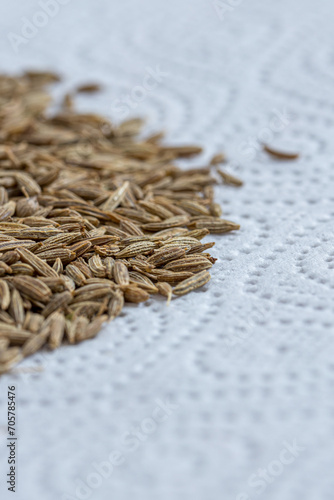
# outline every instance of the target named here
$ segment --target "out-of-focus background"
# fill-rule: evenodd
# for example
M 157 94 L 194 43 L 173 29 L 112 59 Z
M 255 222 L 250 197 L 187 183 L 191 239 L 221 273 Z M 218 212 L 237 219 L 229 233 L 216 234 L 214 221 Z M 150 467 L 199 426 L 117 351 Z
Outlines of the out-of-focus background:
M 332 500 L 334 493 L 334 397 L 334 236 L 334 150 L 334 86 L 333 3 L 329 0 L 172 0 L 166 1 L 13 0 L 0 5 L 0 71 L 17 73 L 25 69 L 48 69 L 63 74 L 63 83 L 53 90 L 56 102 L 79 82 L 102 82 L 103 93 L 77 99 L 78 109 L 103 113 L 117 121 L 140 115 L 147 116 L 147 131 L 165 129 L 168 143 L 200 143 L 206 152 L 195 164 L 204 165 L 211 155 L 224 150 L 229 159 L 228 171 L 245 179 L 244 189 L 217 187 L 216 192 L 226 217 L 241 223 L 241 232 L 217 238 L 213 254 L 218 259 L 210 285 L 167 306 L 156 298 L 139 307 L 127 307 L 125 313 L 93 340 L 74 347 L 64 347 L 52 353 L 36 354 L 0 380 L 0 499 L 92 500 L 249 500 L 257 498 L 268 500 Z M 17 386 L 18 450 L 18 493 L 6 492 L 6 431 L 7 385 Z M 261 142 L 302 154 L 296 162 L 276 162 L 261 151 Z

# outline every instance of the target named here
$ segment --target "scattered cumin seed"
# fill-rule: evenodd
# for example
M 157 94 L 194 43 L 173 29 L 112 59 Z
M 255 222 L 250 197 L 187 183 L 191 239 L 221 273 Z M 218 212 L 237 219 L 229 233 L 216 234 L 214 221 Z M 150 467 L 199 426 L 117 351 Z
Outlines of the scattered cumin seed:
M 77 93 L 94 93 L 100 91 L 101 89 L 100 85 L 96 83 L 91 83 L 87 84 L 84 84 L 77 87 L 76 90 Z
M 172 298 L 173 289 L 169 283 L 161 282 L 156 284 L 160 294 L 166 297 L 167 297 L 167 305 L 169 305 Z
M 272 156 L 278 159 L 285 160 L 294 160 L 299 158 L 299 153 L 285 152 L 277 150 L 265 144 L 263 146 L 263 150 Z
M 225 163 L 226 161 L 226 157 L 223 153 L 219 153 L 215 155 L 211 158 L 210 165 L 214 165 L 213 166 L 218 164 Z
M 228 173 L 221 170 L 222 169 L 217 168 L 217 173 L 219 174 L 223 181 L 223 183 L 229 185 L 239 187 L 243 185 L 243 183 L 241 180 L 234 176 Z
M 210 274 L 207 271 L 203 271 L 185 280 L 180 283 L 174 288 L 173 293 L 176 295 L 183 295 L 188 293 L 196 289 L 205 285 L 211 278 Z

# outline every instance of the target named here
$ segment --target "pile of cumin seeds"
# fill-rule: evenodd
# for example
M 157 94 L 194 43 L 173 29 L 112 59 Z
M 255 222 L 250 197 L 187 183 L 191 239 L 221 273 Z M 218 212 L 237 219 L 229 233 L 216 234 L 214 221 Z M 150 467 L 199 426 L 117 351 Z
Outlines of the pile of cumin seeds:
M 72 344 L 95 336 L 105 321 L 113 320 L 119 315 L 125 302 L 139 303 L 145 301 L 153 294 L 162 294 L 169 302 L 173 295 L 183 295 L 207 283 L 210 278 L 209 270 L 216 260 L 207 252 L 215 243 L 201 243 L 202 239 L 210 233 L 225 233 L 240 228 L 233 222 L 221 219 L 222 210 L 214 200 L 213 186 L 218 180 L 210 171 L 219 163 L 216 156 L 211 166 L 183 171 L 174 164 L 175 160 L 199 154 L 202 149 L 194 146 L 164 146 L 161 142 L 163 135 L 159 133 L 142 140 L 137 139 L 143 123 L 140 119 L 132 119 L 115 126 L 103 117 L 93 114 L 80 114 L 74 111 L 71 96 L 66 96 L 59 112 L 51 118 L 46 112 L 51 99 L 46 86 L 59 80 L 53 73 L 27 72 L 19 77 L 0 76 L 0 372 L 5 372 L 25 357 L 44 347 L 55 349 L 63 343 Z M 220 174 L 224 182 L 239 185 L 236 179 Z

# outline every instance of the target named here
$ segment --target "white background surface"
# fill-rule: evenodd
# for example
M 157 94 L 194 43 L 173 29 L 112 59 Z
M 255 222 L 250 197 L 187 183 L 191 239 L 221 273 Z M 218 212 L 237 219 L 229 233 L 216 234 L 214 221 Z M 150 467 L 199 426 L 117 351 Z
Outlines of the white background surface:
M 229 10 L 221 20 L 210 0 L 70 1 L 16 53 L 8 41 L 9 32 L 20 34 L 25 17 L 31 20 L 40 9 L 37 1 L 13 1 L 0 4 L 0 70 L 16 72 L 28 68 L 59 70 L 64 76 L 63 91 L 82 81 L 100 81 L 106 86 L 103 94 L 79 100 L 80 109 L 94 110 L 121 119 L 114 105 L 142 84 L 148 68 L 159 66 L 168 75 L 133 108 L 128 116 L 147 115 L 149 129 L 166 129 L 168 141 L 199 143 L 206 147 L 206 156 L 195 163 L 201 166 L 211 154 L 224 150 L 234 164 L 229 168 L 243 178 L 246 186 L 240 190 L 223 187 L 216 188 L 217 199 L 222 203 L 225 216 L 241 223 L 241 232 L 217 238 L 212 254 L 219 259 L 212 271 L 213 281 L 204 289 L 175 301 L 167 308 L 163 300 L 153 299 L 140 307 L 131 307 L 92 341 L 26 360 L 20 367 L 21 372 L 0 378 L 1 498 L 61 500 L 75 497 L 76 484 L 94 471 L 93 463 L 105 461 L 113 450 L 121 450 L 123 436 L 135 426 L 146 425 L 159 400 L 173 400 L 178 406 L 153 432 L 137 442 L 137 450 L 125 452 L 124 462 L 87 497 L 96 500 L 245 500 L 256 498 L 268 500 L 333 500 L 334 372 L 334 270 L 333 222 L 334 212 L 333 169 L 334 89 L 333 2 L 322 0 L 245 0 Z M 7 385 L 17 385 L 18 411 L 18 493 L 6 494 L 5 480 L 6 464 L 5 432 Z M 277 476 L 271 474 L 262 494 L 247 482 L 261 468 L 272 469 L 285 445 L 294 441 L 303 449 L 290 465 L 285 465 Z M 275 162 L 259 151 L 259 139 L 302 152 L 297 162 Z M 277 113 L 289 117 L 279 133 L 272 130 L 278 124 Z M 22 369 L 43 367 L 35 374 L 22 374 Z

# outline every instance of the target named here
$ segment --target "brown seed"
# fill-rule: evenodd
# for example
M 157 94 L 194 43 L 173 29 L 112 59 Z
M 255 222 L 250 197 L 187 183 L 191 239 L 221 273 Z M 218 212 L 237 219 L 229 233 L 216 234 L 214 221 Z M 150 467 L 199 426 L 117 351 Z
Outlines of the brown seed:
M 226 162 L 226 158 L 224 154 L 223 153 L 219 153 L 212 157 L 211 162 L 210 160 L 210 165 L 215 165 Z
M 176 272 L 185 271 L 198 272 L 212 267 L 212 264 L 204 256 L 200 255 L 189 255 L 180 259 L 172 261 L 165 265 L 165 269 L 171 270 Z
M 79 93 L 94 93 L 100 91 L 101 89 L 100 85 L 95 83 L 89 83 L 91 84 L 87 84 L 81 85 L 76 88 L 76 92 Z
M 210 234 L 210 231 L 208 229 L 204 228 L 202 229 L 196 229 L 188 232 L 187 236 L 190 237 L 196 238 L 196 239 L 200 240 L 202 239 L 209 234 Z
M 80 289 L 80 294 L 75 296 L 72 302 L 75 304 L 75 303 L 79 303 L 85 301 L 98 300 L 96 299 L 104 298 L 111 295 L 112 293 L 112 287 L 109 285 L 101 285 L 97 287 L 93 288 L 93 285 L 86 285 Z M 85 292 L 81 292 L 84 288 Z M 88 289 L 88 287 L 92 287 Z
M 157 245 L 156 243 L 149 241 L 143 241 L 145 242 L 140 242 L 129 245 L 115 255 L 118 259 L 121 258 L 126 258 L 133 257 L 139 254 L 143 254 L 151 252 Z
M 21 327 L 23 325 L 25 317 L 25 313 L 23 301 L 21 296 L 17 289 L 13 289 L 11 293 L 11 302 L 9 308 L 9 313 L 15 321 L 16 325 Z
M 17 276 L 12 278 L 12 282 L 15 287 L 21 292 L 32 299 L 43 303 L 48 301 L 51 297 L 52 293 L 49 287 L 39 280 L 35 278 L 28 276 L 21 277 Z
M 27 228 L 21 229 L 10 229 L 6 230 L 6 234 L 13 237 L 26 240 L 28 239 L 41 240 L 45 240 L 54 236 L 59 236 L 60 230 L 51 226 L 46 228 L 42 227 L 38 228 L 38 227 Z
M 95 254 L 88 260 L 88 264 L 91 271 L 93 275 L 100 278 L 104 278 L 106 274 L 106 269 L 102 262 L 100 255 Z
M 201 253 L 208 249 L 213 247 L 215 244 L 215 242 L 211 242 L 204 244 L 198 243 L 198 244 L 191 247 L 187 252 L 188 255 L 191 254 Z
M 40 207 L 36 197 L 32 197 L 30 198 L 23 198 L 19 200 L 16 204 L 16 215 L 19 217 L 27 217 L 31 216 L 37 212 Z
M 24 172 L 15 172 L 15 177 L 21 189 L 24 189 L 29 196 L 32 196 L 40 194 L 41 190 L 40 186 L 37 183 L 30 175 Z
M 122 291 L 121 290 L 117 290 L 113 295 L 110 300 L 108 307 L 108 318 L 111 320 L 119 316 L 123 308 L 124 304 L 124 296 Z
M 3 280 L 0 279 L 0 308 L 3 310 L 7 310 L 9 306 L 11 301 L 11 297 L 9 287 L 7 281 Z
M 8 370 L 12 365 L 16 364 L 21 361 L 23 356 L 22 355 L 21 349 L 17 347 L 12 347 L 3 352 L 0 352 L 0 373 Z
M 14 201 L 10 201 L 0 206 L 0 221 L 4 221 L 9 219 L 14 215 L 16 207 L 16 203 Z
M 114 259 L 110 257 L 106 257 L 104 260 L 105 267 L 106 271 L 106 274 L 107 278 L 112 279 L 113 277 L 113 269 L 115 261 Z
M 1 353 L 7 350 L 9 346 L 10 342 L 9 339 L 8 339 L 4 337 L 0 337 L 0 351 Z
M 72 299 L 72 295 L 69 291 L 65 291 L 57 294 L 54 294 L 52 298 L 44 309 L 43 308 L 42 314 L 44 317 L 48 317 L 53 312 L 58 310 L 62 310 L 64 308 L 70 303 Z
M 263 149 L 272 156 L 278 159 L 285 160 L 291 160 L 298 159 L 299 157 L 299 153 L 295 153 L 279 151 L 267 145 L 263 145 Z
M 126 301 L 129 302 L 138 303 L 143 302 L 149 299 L 149 294 L 145 291 L 135 285 L 128 285 L 128 286 L 124 288 L 124 296 Z
M 129 188 L 129 182 L 125 181 L 116 191 L 111 194 L 102 206 L 101 205 L 102 210 L 113 212 L 123 200 Z
M 46 324 L 48 325 L 43 325 L 41 332 L 35 335 L 30 334 L 30 338 L 25 342 L 22 348 L 22 355 L 25 357 L 31 355 L 36 352 L 44 346 L 50 333 L 50 325 Z
M 135 223 L 128 220 L 123 219 L 120 223 L 120 228 L 126 233 L 132 235 L 140 235 L 138 236 L 144 235 L 144 234 L 140 227 L 136 224 Z
M 72 321 L 66 320 L 65 327 L 65 333 L 68 340 L 70 344 L 74 344 L 78 333 L 78 336 L 81 331 L 80 335 L 82 335 L 82 333 L 88 324 L 89 322 L 88 318 L 87 318 L 83 316 L 78 316 L 80 317 L 74 317 Z
M 220 234 L 240 229 L 240 225 L 230 221 L 220 219 L 218 220 L 199 220 L 194 222 L 190 224 L 190 227 L 194 227 L 198 229 L 203 229 L 201 228 L 207 229 L 213 234 Z
M 21 241 L 14 239 L 13 240 L 5 242 L 1 242 L 0 245 L 0 252 L 13 250 L 23 248 L 25 247 L 28 248 L 35 246 L 35 242 L 31 240 L 25 240 L 27 241 L 21 240 Z
M 40 252 L 38 255 L 39 258 L 47 261 L 48 262 L 53 263 L 59 258 L 63 263 L 67 263 L 76 258 L 76 254 L 75 252 L 68 249 L 62 248 L 58 248 L 60 249 L 52 249 L 44 252 Z
M 155 232 L 160 231 L 166 229 L 183 226 L 183 225 L 187 224 L 189 220 L 187 216 L 177 216 L 164 220 L 166 221 L 160 222 L 155 222 L 149 223 L 142 225 L 142 228 L 148 231 Z
M 183 235 L 174 237 L 168 239 L 163 242 L 163 248 L 165 248 L 173 246 L 179 246 L 183 248 L 189 248 L 198 244 L 199 243 L 197 239 L 189 236 L 187 235 Z
M 106 322 L 108 318 L 107 316 L 100 316 L 100 317 L 93 320 L 90 324 L 86 324 L 84 328 L 80 329 L 77 330 L 76 335 L 76 340 L 77 342 L 95 337 L 100 330 L 104 322 Z
M 24 327 L 26 329 L 33 333 L 37 333 L 40 330 L 45 319 L 42 315 L 33 313 L 27 313 L 25 320 Z
M 133 271 L 129 273 L 130 279 L 130 283 L 138 286 L 149 293 L 152 294 L 158 293 L 158 289 L 157 288 L 151 280 L 146 276 L 136 271 Z
M 91 249 L 92 245 L 93 244 L 89 241 L 83 241 L 74 244 L 69 247 L 69 248 L 76 256 L 77 257 L 83 256 L 85 254 Z
M 212 202 L 210 205 L 210 214 L 215 217 L 219 217 L 221 216 L 223 212 L 221 206 L 217 203 Z
M 93 277 L 93 275 L 89 267 L 84 260 L 80 257 L 80 258 L 75 260 L 74 263 L 75 265 L 84 275 L 88 279 Z
M 126 266 L 122 261 L 116 260 L 114 265 L 113 268 L 113 274 L 115 282 L 120 285 L 123 286 L 129 285 L 129 275 L 128 270 Z
M 183 248 L 179 246 L 172 246 L 172 243 L 171 246 L 165 246 L 158 250 L 156 250 L 152 256 L 148 258 L 147 263 L 151 265 L 159 267 L 169 262 L 180 258 L 185 256 L 186 250 L 188 247 Z
M 217 172 L 220 176 L 225 184 L 233 186 L 239 187 L 243 185 L 243 183 L 241 180 L 234 176 L 230 174 L 219 169 L 217 169 Z
M 31 337 L 31 332 L 27 331 L 15 326 L 16 325 L 10 325 L 6 323 L 2 322 L 0 322 L 0 338 L 6 338 L 10 340 L 11 345 L 21 345 Z
M 170 153 L 174 155 L 176 156 L 174 157 L 187 157 L 200 154 L 202 152 L 202 148 L 197 146 L 179 146 L 169 147 L 165 146 L 160 148 L 160 151 L 164 153 Z
M 8 202 L 8 194 L 6 189 L 2 186 L 0 186 L 0 207 Z
M 209 211 L 206 207 L 201 204 L 191 200 L 182 200 L 178 202 L 177 201 L 178 206 L 181 206 L 185 211 L 191 215 L 210 215 Z
M 176 295 L 183 295 L 188 293 L 206 284 L 211 278 L 210 274 L 206 271 L 203 271 L 185 280 L 180 283 L 174 288 L 173 293 Z
M 35 270 L 37 274 L 47 277 L 58 277 L 57 272 L 53 269 L 45 262 L 39 257 L 35 255 L 26 248 L 18 248 L 17 251 L 20 256 L 22 261 L 31 266 Z
M 42 243 L 40 247 L 37 251 L 37 253 L 47 251 L 47 250 L 56 249 L 64 245 L 68 245 L 78 240 L 82 240 L 82 234 L 78 232 L 74 232 L 70 233 L 61 233 L 46 239 Z
M 15 323 L 12 317 L 5 311 L 0 310 L 0 322 L 1 322 L 14 326 L 15 324 Z
M 167 282 L 173 284 L 173 285 L 178 283 L 193 276 L 193 273 L 189 271 L 174 271 L 161 269 L 154 271 L 155 276 L 158 281 L 163 282 Z
M 85 276 L 79 268 L 75 265 L 68 264 L 66 267 L 66 274 L 74 281 L 77 286 L 83 286 L 86 282 L 86 278 Z
M 145 209 L 148 212 L 161 218 L 162 220 L 167 219 L 173 217 L 174 213 L 170 211 L 161 205 L 155 203 L 144 201 L 139 201 L 139 205 Z
M 55 311 L 52 315 L 50 326 L 50 335 L 48 344 L 50 349 L 54 349 L 60 346 L 62 342 L 64 336 L 65 330 L 65 318 L 63 314 Z
M 63 265 L 61 259 L 58 257 L 57 257 L 54 263 L 52 268 L 53 268 L 58 275 L 62 274 L 63 270 Z
M 160 282 L 156 284 L 160 294 L 166 297 L 167 297 L 167 305 L 169 305 L 172 298 L 172 292 L 173 290 L 170 284 L 168 283 L 162 282 Z
M 9 266 L 4 262 L 0 262 L 0 276 L 3 276 L 7 274 L 9 275 L 12 274 L 12 268 Z

